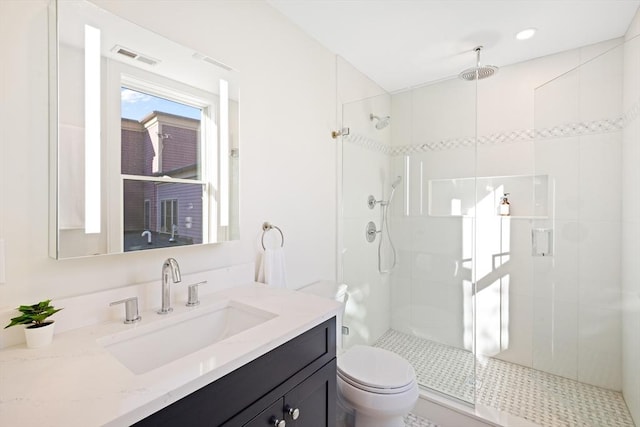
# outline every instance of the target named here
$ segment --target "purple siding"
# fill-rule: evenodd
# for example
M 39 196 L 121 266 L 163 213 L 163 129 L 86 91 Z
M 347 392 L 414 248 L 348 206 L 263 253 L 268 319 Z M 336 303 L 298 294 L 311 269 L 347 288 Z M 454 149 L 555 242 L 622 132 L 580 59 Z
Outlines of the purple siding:
M 199 134 L 198 130 L 186 129 L 174 126 L 162 124 L 162 133 L 169 135 L 169 138 L 163 139 L 162 158 L 162 170 L 164 174 L 174 170 L 189 167 L 197 164 L 198 160 Z
M 202 227 L 203 223 L 202 218 L 202 196 L 203 192 L 201 184 L 163 184 L 158 184 L 158 210 L 162 200 L 178 200 L 178 216 L 176 224 L 178 225 L 177 235 L 181 237 L 188 237 L 193 239 L 193 243 L 202 243 Z M 156 215 L 157 222 L 160 222 L 160 212 L 158 211 Z M 191 223 L 191 227 L 189 229 L 187 223 Z M 191 221 L 186 221 L 189 217 Z

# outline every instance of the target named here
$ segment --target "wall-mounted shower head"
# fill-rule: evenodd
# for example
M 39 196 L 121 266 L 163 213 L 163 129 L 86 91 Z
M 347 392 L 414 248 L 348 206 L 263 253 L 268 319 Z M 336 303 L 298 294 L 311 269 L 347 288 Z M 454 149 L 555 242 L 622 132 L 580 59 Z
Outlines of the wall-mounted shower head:
M 474 49 L 476 53 L 476 67 L 470 68 L 463 71 L 459 74 L 459 78 L 464 80 L 471 81 L 478 80 L 493 76 L 498 70 L 498 67 L 489 65 L 482 66 L 480 63 L 480 53 L 483 47 L 479 46 Z
M 380 117 L 373 114 L 370 114 L 370 120 L 372 121 L 376 120 L 377 122 L 375 125 L 376 129 L 380 130 L 385 128 L 386 127 L 390 124 L 390 116 L 388 116 Z

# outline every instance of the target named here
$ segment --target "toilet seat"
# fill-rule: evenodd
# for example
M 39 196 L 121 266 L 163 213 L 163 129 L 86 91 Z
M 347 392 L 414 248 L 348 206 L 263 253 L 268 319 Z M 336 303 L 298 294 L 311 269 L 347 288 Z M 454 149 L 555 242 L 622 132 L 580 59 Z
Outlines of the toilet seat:
M 364 391 L 379 394 L 397 394 L 405 392 L 415 387 L 415 372 L 412 366 L 403 358 L 389 351 L 374 347 L 356 345 L 338 357 L 337 368 L 339 377 L 354 387 Z

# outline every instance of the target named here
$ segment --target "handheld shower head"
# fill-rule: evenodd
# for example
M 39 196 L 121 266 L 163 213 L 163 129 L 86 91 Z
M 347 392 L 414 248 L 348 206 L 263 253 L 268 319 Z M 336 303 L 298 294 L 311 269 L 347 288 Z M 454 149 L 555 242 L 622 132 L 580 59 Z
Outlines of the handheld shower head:
M 389 197 L 388 204 L 389 204 L 392 202 L 393 198 L 396 188 L 400 183 L 402 180 L 402 176 L 397 176 L 395 180 L 391 183 L 391 192 Z
M 376 120 L 377 122 L 375 125 L 376 129 L 380 130 L 385 128 L 386 127 L 390 124 L 390 116 L 388 116 L 380 117 L 373 114 L 370 114 L 370 121 L 372 121 Z

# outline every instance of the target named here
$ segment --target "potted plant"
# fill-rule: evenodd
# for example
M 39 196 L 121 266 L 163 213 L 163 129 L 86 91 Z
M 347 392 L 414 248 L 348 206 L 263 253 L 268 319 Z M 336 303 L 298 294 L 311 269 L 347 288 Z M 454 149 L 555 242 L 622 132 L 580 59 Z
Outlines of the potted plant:
M 53 338 L 54 320 L 45 321 L 48 317 L 63 309 L 57 309 L 50 304 L 51 300 L 45 300 L 33 305 L 22 305 L 16 309 L 22 313 L 20 316 L 12 318 L 10 323 L 4 329 L 17 325 L 26 325 L 25 332 L 27 347 L 32 348 L 38 348 L 50 344 Z

